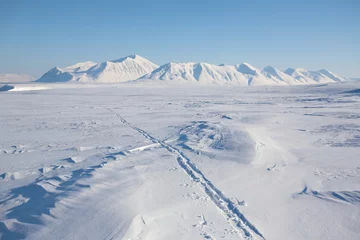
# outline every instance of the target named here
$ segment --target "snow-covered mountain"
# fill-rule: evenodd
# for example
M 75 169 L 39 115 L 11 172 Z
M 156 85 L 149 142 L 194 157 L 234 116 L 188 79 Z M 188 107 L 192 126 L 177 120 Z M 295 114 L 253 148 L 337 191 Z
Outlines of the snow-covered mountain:
M 310 84 L 329 82 L 344 81 L 347 80 L 334 74 L 327 70 L 313 71 L 309 71 L 300 68 L 296 69 L 289 69 L 283 72 L 270 66 L 265 67 L 262 71 L 256 68 L 247 63 L 243 63 L 236 65 L 214 65 L 206 63 L 191 63 L 169 63 L 161 66 L 152 72 L 143 76 L 140 80 L 156 80 L 169 81 L 171 80 L 221 84 L 229 83 L 239 85 L 253 86 L 260 85 L 287 85 Z
M 220 66 L 210 64 L 206 63 L 195 63 L 191 62 L 189 63 L 169 63 L 161 66 L 152 72 L 142 77 L 141 79 L 162 80 L 169 80 L 186 81 L 206 83 L 213 83 L 222 84 L 228 82 L 235 82 L 241 85 L 248 85 L 248 81 L 243 75 L 236 71 L 235 66 L 220 65 Z
M 74 65 L 66 67 L 62 69 L 56 67 L 44 74 L 41 78 L 36 81 L 40 82 L 67 82 L 71 81 L 86 82 L 99 82 L 103 83 L 118 82 L 122 82 L 136 79 L 152 71 L 158 67 L 157 65 L 153 63 L 148 60 L 137 55 L 132 55 L 115 60 L 103 62 L 98 64 L 97 63 L 89 62 L 78 63 Z
M 319 72 L 329 78 L 333 79 L 335 81 L 340 82 L 348 80 L 346 79 L 348 78 L 341 77 L 333 73 L 326 69 L 322 69 L 320 70 L 319 71 Z
M 297 80 L 285 73 L 271 66 L 266 66 L 261 72 L 267 79 L 271 79 L 275 81 L 283 82 L 285 84 L 294 85 L 301 84 Z
M 34 78 L 28 75 L 24 74 L 0 74 L 0 82 L 13 82 L 11 83 L 18 82 L 26 82 L 34 80 Z
M 184 63 L 168 63 L 160 67 L 146 59 L 137 55 L 131 55 L 116 60 L 99 63 L 89 62 L 84 62 L 63 68 L 55 67 L 43 75 L 37 82 L 68 82 L 72 81 L 81 82 L 110 83 L 130 81 L 132 80 L 145 81 L 151 80 L 197 82 L 207 84 L 217 84 L 221 85 L 230 83 L 231 84 L 245 86 L 268 85 L 286 85 L 309 84 L 336 82 L 348 80 L 327 70 L 311 71 L 301 68 L 290 68 L 283 72 L 273 67 L 268 66 L 261 70 L 254 67 L 247 63 L 243 63 L 235 65 L 215 65 L 207 63 L 196 63 L 192 62 Z
M 309 71 L 303 68 L 299 68 L 293 69 L 294 68 L 289 68 L 284 72 L 296 80 L 304 84 L 308 84 L 323 83 L 333 82 L 346 81 L 346 78 L 343 78 L 336 75 L 327 70 L 323 69 L 318 71 Z

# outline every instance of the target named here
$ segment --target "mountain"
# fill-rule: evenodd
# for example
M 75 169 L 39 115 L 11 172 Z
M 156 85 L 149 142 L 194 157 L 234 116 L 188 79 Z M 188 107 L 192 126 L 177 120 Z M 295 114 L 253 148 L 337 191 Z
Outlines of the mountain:
M 126 57 L 111 61 L 104 62 L 96 65 L 92 67 L 87 71 L 85 75 L 80 78 L 80 81 L 110 82 L 123 82 L 131 80 L 135 80 L 144 75 L 154 70 L 159 67 L 148 60 L 137 55 L 131 55 Z
M 89 62 L 78 63 L 74 65 L 66 67 L 62 69 L 56 67 L 44 74 L 41 78 L 36 81 L 40 82 L 67 82 L 71 81 L 86 82 L 92 82 L 107 83 L 122 82 L 136 79 L 156 69 L 158 66 L 148 60 L 137 55 L 131 55 L 116 60 L 103 62 L 98 64 L 97 63 Z
M 18 82 L 26 82 L 34 80 L 35 79 L 31 76 L 24 74 L 0 74 L 0 82 L 13 82 L 11 83 Z
M 243 63 L 235 65 L 224 65 L 226 64 L 215 65 L 207 63 L 196 63 L 192 62 L 184 63 L 169 63 L 159 66 L 140 56 L 136 55 L 130 55 L 119 59 L 98 63 L 90 62 L 92 61 L 78 63 L 64 68 L 60 68 L 56 67 L 50 70 L 37 80 L 39 82 L 79 82 L 110 83 L 123 82 L 135 80 L 142 81 L 154 80 L 163 81 L 172 81 L 195 82 L 207 84 L 231 84 L 243 86 L 272 85 L 286 85 L 313 84 L 335 82 L 341 82 L 349 79 L 341 77 L 325 69 L 317 71 L 311 71 L 301 68 L 289 68 L 283 72 L 271 66 L 267 66 L 262 71 L 247 63 Z
M 43 75 L 40 79 L 36 80 L 38 82 L 64 82 L 75 81 L 85 74 L 87 70 L 95 65 L 96 65 L 96 63 L 89 61 L 87 62 L 82 62 L 66 67 L 62 69 L 55 67 L 50 70 Z
M 285 73 L 271 66 L 266 66 L 261 72 L 267 79 L 271 79 L 272 80 L 281 82 L 285 84 L 294 85 L 301 84 L 303 84 L 292 77 Z
M 237 71 L 243 74 L 248 80 L 248 84 L 249 86 L 262 85 L 271 85 L 278 84 L 282 85 L 285 83 L 276 78 L 269 78 L 264 75 L 260 70 L 254 67 L 247 63 L 241 63 L 243 64 L 235 65 Z
M 86 71 L 97 64 L 97 63 L 90 61 L 86 61 L 88 62 L 82 62 L 69 66 L 63 69 L 66 71 L 69 72 L 84 72 Z
M 227 82 L 232 82 L 236 83 L 240 85 L 247 85 L 248 81 L 241 73 L 237 72 L 235 66 L 221 65 L 214 65 L 206 63 L 195 63 L 192 62 L 188 63 L 169 63 L 159 67 L 159 68 L 148 74 L 143 76 L 141 79 L 161 80 L 165 81 L 169 80 L 184 81 L 207 83 L 223 84 Z
M 320 73 L 333 80 L 338 82 L 342 82 L 347 80 L 346 78 L 342 77 L 339 76 L 333 73 L 326 69 L 323 69 L 319 70 Z
M 54 68 L 45 73 L 40 79 L 36 80 L 38 82 L 68 82 L 74 80 L 74 76 L 72 72 L 63 71 L 63 70 L 57 67 L 54 67 Z
M 334 74 L 329 71 L 324 69 L 317 71 L 309 71 L 305 69 L 301 68 L 295 68 L 297 69 L 289 68 L 284 72 L 288 75 L 292 77 L 296 80 L 304 84 L 311 84 L 322 83 L 335 82 L 346 81 L 346 79 L 338 76 Z
M 143 76 L 140 80 L 155 80 L 170 81 L 168 80 L 185 81 L 207 83 L 223 84 L 228 83 L 245 86 L 268 85 L 277 85 L 296 84 L 296 81 L 288 75 L 273 68 L 268 67 L 261 71 L 247 63 L 243 63 L 236 65 L 214 65 L 206 63 L 170 63 L 163 65 L 149 74 Z

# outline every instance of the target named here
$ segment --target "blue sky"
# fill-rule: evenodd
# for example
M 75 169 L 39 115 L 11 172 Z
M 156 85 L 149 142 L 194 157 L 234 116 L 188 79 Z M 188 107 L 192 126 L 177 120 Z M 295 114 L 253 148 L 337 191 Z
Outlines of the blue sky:
M 38 77 L 54 66 L 64 67 L 82 61 L 91 60 L 97 62 L 115 59 L 131 54 L 138 54 L 160 65 L 169 62 L 201 62 L 233 64 L 247 62 L 259 68 L 270 65 L 283 70 L 288 67 L 301 67 L 313 70 L 324 68 L 348 77 L 360 77 L 360 1 L 353 0 L 273 1 L 210 0 L 144 1 L 140 0 L 96 1 L 56 1 L 0 0 L 0 73 L 25 73 Z

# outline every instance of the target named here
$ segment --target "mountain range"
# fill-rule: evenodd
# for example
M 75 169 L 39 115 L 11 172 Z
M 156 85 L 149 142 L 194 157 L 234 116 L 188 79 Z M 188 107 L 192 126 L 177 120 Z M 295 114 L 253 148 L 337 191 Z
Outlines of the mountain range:
M 196 82 L 208 84 L 231 84 L 247 86 L 266 85 L 288 85 L 311 84 L 335 82 L 341 82 L 349 79 L 339 76 L 325 69 L 317 71 L 311 71 L 301 68 L 289 68 L 283 72 L 273 67 L 268 66 L 261 70 L 254 67 L 247 63 L 243 63 L 235 65 L 215 65 L 207 63 L 196 63 L 192 62 L 186 63 L 169 63 L 159 66 L 140 56 L 136 55 L 130 55 L 119 59 L 100 63 L 96 63 L 89 61 L 62 68 L 55 67 L 43 75 L 37 82 L 79 82 L 110 83 L 125 82 L 134 80 L 141 81 L 171 81 Z

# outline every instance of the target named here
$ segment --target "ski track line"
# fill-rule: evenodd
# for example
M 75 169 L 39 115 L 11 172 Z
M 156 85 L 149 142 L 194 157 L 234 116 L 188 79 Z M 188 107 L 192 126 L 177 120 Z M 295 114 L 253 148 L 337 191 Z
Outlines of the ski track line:
M 187 156 L 182 152 L 178 149 L 152 136 L 145 131 L 133 125 L 127 121 L 119 114 L 110 108 L 105 108 L 116 115 L 123 124 L 133 129 L 154 143 L 158 144 L 170 152 L 178 156 L 177 159 L 179 166 L 190 176 L 192 180 L 198 183 L 201 188 L 224 215 L 232 227 L 242 238 L 247 239 L 266 239 L 252 223 L 240 212 L 232 201 L 221 191 L 214 186 L 212 182 L 208 180 L 205 176 Z

